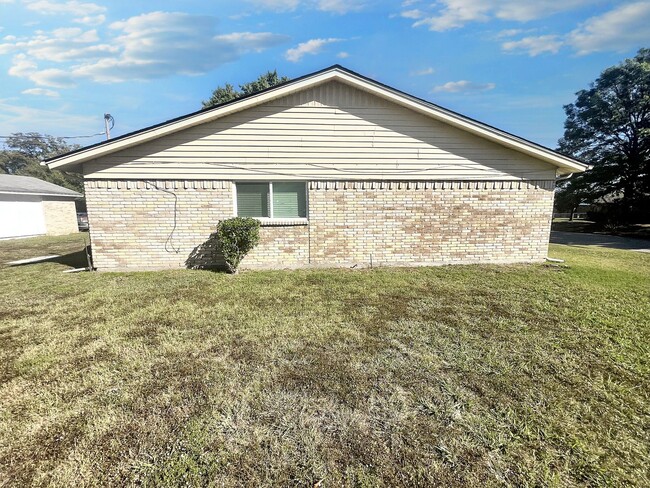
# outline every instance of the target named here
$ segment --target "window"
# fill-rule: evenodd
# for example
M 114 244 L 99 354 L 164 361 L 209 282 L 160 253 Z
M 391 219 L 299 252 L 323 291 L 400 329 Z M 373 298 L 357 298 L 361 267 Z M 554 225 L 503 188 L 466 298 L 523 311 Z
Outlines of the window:
M 270 182 L 268 183 L 236 183 L 236 195 L 237 215 L 243 217 L 250 217 L 280 219 L 306 218 L 307 214 L 306 189 L 304 182 Z

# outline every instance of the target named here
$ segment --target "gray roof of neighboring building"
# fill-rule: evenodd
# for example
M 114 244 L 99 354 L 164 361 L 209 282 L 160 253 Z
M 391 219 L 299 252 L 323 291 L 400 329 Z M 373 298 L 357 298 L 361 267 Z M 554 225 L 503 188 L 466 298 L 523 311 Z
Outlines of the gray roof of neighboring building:
M 29 176 L 20 176 L 16 175 L 0 174 L 0 193 L 7 194 L 27 194 L 47 196 L 62 196 L 74 198 L 79 198 L 83 196 L 79 193 L 64 187 Z

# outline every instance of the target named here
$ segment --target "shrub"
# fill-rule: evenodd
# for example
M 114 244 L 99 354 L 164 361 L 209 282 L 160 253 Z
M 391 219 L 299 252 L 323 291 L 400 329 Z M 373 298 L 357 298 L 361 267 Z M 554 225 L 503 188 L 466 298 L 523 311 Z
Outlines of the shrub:
M 247 253 L 255 247 L 259 241 L 259 234 L 260 222 L 252 218 L 235 217 L 229 219 L 223 220 L 218 223 L 216 232 L 218 241 L 228 269 L 229 273 L 236 273 L 240 263 Z
M 630 218 L 630 211 L 618 202 L 595 205 L 592 211 L 587 212 L 587 219 L 592 220 L 604 226 L 608 226 L 610 228 L 619 227 L 626 223 Z

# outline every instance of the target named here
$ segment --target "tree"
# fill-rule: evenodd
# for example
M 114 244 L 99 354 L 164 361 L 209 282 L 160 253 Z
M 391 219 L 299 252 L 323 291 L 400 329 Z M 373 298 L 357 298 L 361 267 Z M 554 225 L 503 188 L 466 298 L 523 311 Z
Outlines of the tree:
M 589 197 L 585 187 L 579 179 L 575 178 L 562 183 L 555 196 L 555 210 L 558 212 L 570 214 L 569 220 L 573 220 L 573 216 L 577 211 L 580 204 L 586 202 Z
M 40 161 L 78 148 L 81 146 L 68 144 L 64 139 L 37 133 L 32 132 L 28 133 L 15 133 L 8 137 L 5 143 L 6 149 L 0 150 L 0 171 L 9 174 L 31 176 L 83 193 L 83 177 L 78 174 L 49 169 L 48 167 L 40 165 Z
M 597 201 L 606 204 L 619 206 L 622 211 L 617 213 L 628 219 L 648 219 L 650 215 L 650 49 L 640 49 L 636 56 L 606 70 L 590 85 L 589 89 L 579 91 L 575 102 L 564 107 L 567 116 L 564 135 L 559 142 L 559 151 L 594 165 L 592 170 L 576 176 L 564 184 L 560 192 L 571 192 L 585 202 Z
M 216 88 L 209 99 L 202 102 L 203 108 L 207 108 L 227 102 L 243 96 L 249 95 L 266 89 L 288 81 L 289 77 L 279 77 L 276 70 L 260 75 L 256 80 L 240 85 L 239 91 L 234 88 L 230 83 Z

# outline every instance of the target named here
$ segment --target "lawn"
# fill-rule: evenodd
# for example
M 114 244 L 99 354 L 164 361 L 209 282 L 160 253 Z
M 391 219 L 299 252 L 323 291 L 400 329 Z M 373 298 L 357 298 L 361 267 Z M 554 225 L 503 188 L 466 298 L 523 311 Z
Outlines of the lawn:
M 146 273 L 61 273 L 82 256 L 83 243 L 79 235 L 0 242 L 0 262 L 45 254 L 68 253 L 64 260 L 0 269 L 0 486 L 52 485 L 243 486 L 650 486 L 650 255 L 637 252 L 552 246 L 550 255 L 567 260 L 564 265 L 474 266 L 398 269 L 247 272 L 237 276 L 190 270 Z

